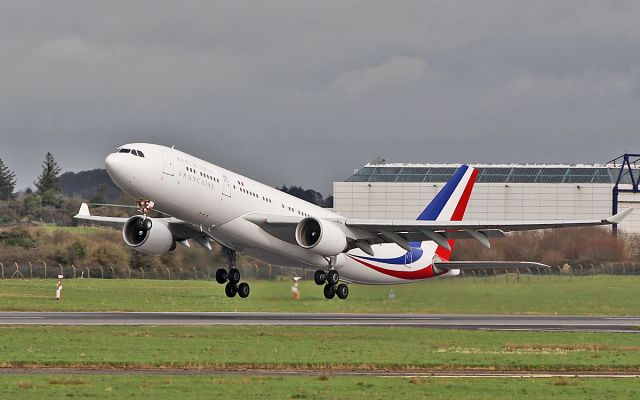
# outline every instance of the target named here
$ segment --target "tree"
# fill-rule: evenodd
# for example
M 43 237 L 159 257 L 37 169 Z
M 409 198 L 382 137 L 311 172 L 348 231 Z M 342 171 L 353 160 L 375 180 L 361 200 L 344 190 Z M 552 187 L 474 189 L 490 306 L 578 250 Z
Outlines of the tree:
M 15 179 L 15 175 L 3 162 L 0 158 L 0 200 L 8 200 L 12 196 L 16 183 Z
M 107 203 L 107 186 L 103 184 L 97 190 L 94 195 L 90 200 L 91 203 L 98 204 L 102 204 Z
M 61 170 L 59 167 L 52 154 L 48 152 L 42 165 L 42 171 L 38 178 L 34 183 L 40 195 L 48 192 L 59 193 L 59 180 L 58 176 Z
M 42 198 L 43 205 L 59 208 L 62 203 L 61 199 L 58 197 L 59 189 L 59 180 L 58 175 L 61 170 L 59 167 L 52 154 L 48 152 L 45 157 L 42 167 L 42 171 L 38 178 L 34 183 L 38 191 Z
M 281 187 L 276 187 L 281 191 L 289 194 L 293 196 L 304 200 L 317 205 L 321 205 L 323 202 L 323 198 L 322 194 L 312 189 L 305 189 L 299 186 L 293 186 L 287 187 L 285 184 Z

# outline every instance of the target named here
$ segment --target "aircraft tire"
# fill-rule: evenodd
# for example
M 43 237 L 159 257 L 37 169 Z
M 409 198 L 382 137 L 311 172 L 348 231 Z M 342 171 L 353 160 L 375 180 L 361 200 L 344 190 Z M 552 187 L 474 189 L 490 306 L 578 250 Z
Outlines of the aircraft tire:
M 217 283 L 221 284 L 225 284 L 227 281 L 228 274 L 226 270 L 221 268 L 216 271 L 216 279 Z
M 225 295 L 226 293 L 227 297 L 232 298 L 237 294 L 237 288 L 235 285 L 235 284 L 228 283 L 225 287 Z
M 238 295 L 242 298 L 244 298 L 248 297 L 250 292 L 250 288 L 248 284 L 245 282 L 243 282 L 238 285 L 237 290 Z
M 338 297 L 338 298 L 343 299 L 343 300 L 347 298 L 349 293 L 349 289 L 347 285 L 343 283 L 344 284 L 340 284 L 336 287 L 335 292 Z
M 239 282 L 241 278 L 239 270 L 235 268 L 233 268 L 229 270 L 227 277 L 228 281 L 232 284 L 235 285 Z
M 329 270 L 326 276 L 327 285 L 328 284 L 334 287 L 339 281 L 339 274 L 338 272 L 334 270 Z
M 314 276 L 314 280 L 317 285 L 321 285 L 325 284 L 327 276 L 326 272 L 323 270 L 316 270 Z
M 336 294 L 335 286 L 334 285 L 326 284 L 324 288 L 324 295 L 326 299 L 333 299 Z

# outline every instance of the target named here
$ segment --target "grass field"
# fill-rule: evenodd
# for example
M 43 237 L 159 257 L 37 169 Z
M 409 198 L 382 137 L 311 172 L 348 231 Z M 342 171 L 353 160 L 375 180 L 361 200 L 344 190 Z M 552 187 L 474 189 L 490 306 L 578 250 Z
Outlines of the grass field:
M 66 376 L 52 375 L 19 375 L 15 376 L 0 376 L 1 398 L 22 399 L 63 398 L 71 397 L 92 398 L 175 398 L 186 399 L 199 398 L 244 399 L 320 399 L 324 400 L 339 399 L 396 399 L 400 398 L 457 399 L 539 399 L 544 398 L 581 399 L 637 399 L 640 395 L 640 388 L 632 379 L 581 379 L 573 378 L 529 379 L 524 381 L 516 379 L 483 378 L 479 379 L 425 378 L 316 377 L 255 377 L 226 375 L 222 376 L 143 376 L 137 375 L 125 376 L 91 375 Z
M 22 399 L 67 397 L 126 398 L 208 398 L 369 399 L 409 398 L 504 399 L 536 399 L 549 397 L 566 399 L 605 398 L 640 398 L 640 387 L 636 379 L 388 378 L 330 376 L 331 371 L 343 369 L 413 370 L 452 369 L 599 371 L 640 371 L 640 340 L 636 334 L 540 332 L 494 332 L 411 328 L 353 327 L 109 326 L 90 327 L 40 326 L 4 326 L 0 328 L 0 367 L 75 366 L 81 367 L 212 368 L 252 368 L 322 369 L 330 375 L 319 377 L 299 376 L 271 377 L 236 375 L 215 376 L 66 374 L 62 375 L 0 375 L 0 398 Z M 522 277 L 518 284 L 511 278 L 449 279 L 393 287 L 352 285 L 348 301 L 327 301 L 313 282 L 302 282 L 300 301 L 293 300 L 289 281 L 253 281 L 249 299 L 226 299 L 221 286 L 211 281 L 182 281 L 71 279 L 64 282 L 63 301 L 54 301 L 55 280 L 0 280 L 0 310 L 107 311 L 249 311 L 545 314 L 576 315 L 640 315 L 639 277 L 609 276 L 577 277 Z M 389 291 L 393 289 L 396 299 L 389 299 Z
M 520 283 L 515 283 L 515 275 L 511 275 L 508 282 L 505 277 L 476 279 L 469 278 L 436 280 L 407 285 L 385 286 L 351 285 L 351 293 L 346 301 L 323 299 L 322 288 L 307 280 L 301 283 L 301 300 L 292 300 L 291 281 L 251 281 L 251 296 L 245 299 L 225 297 L 222 286 L 212 281 L 120 280 L 85 279 L 69 279 L 63 283 L 63 301 L 54 302 L 55 280 L 0 280 L 0 310 L 81 311 L 278 311 L 303 312 L 457 313 L 592 315 L 640 315 L 640 276 L 606 276 L 566 277 L 552 276 L 534 277 L 522 276 Z M 396 299 L 389 299 L 390 290 L 394 291 Z
M 58 366 L 63 367 L 214 368 L 270 368 L 370 369 L 398 370 L 483 368 L 493 370 L 640 371 L 640 340 L 637 334 L 544 332 L 501 332 L 411 328 L 355 327 L 275 327 L 177 326 L 142 327 L 128 326 L 68 327 L 62 326 L 0 327 L 0 367 Z

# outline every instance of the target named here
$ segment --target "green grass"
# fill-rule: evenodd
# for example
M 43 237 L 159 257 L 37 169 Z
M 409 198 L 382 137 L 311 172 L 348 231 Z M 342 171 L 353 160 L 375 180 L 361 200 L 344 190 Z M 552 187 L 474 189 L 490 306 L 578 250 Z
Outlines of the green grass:
M 323 299 L 322 288 L 309 281 L 301 283 L 301 299 L 296 301 L 292 298 L 291 281 L 251 281 L 251 296 L 245 299 L 225 297 L 222 286 L 212 281 L 120 280 L 85 279 L 69 279 L 64 282 L 63 301 L 54 302 L 55 280 L 0 280 L 0 310 L 45 311 L 241 311 L 430 313 L 541 314 L 578 315 L 640 315 L 639 276 L 533 277 L 522 276 L 520 283 L 515 283 L 513 273 L 507 282 L 505 277 L 476 279 L 468 278 L 434 280 L 406 285 L 386 286 L 351 285 L 349 298 L 345 301 Z M 395 291 L 395 300 L 389 300 L 389 290 Z
M 535 399 L 547 398 L 562 399 L 637 399 L 640 395 L 640 389 L 633 379 L 590 379 L 568 378 L 533 379 L 485 378 L 393 378 L 345 377 L 257 377 L 226 375 L 222 376 L 156 376 L 134 375 L 119 376 L 99 375 L 35 375 L 0 376 L 1 398 L 16 399 L 30 399 L 76 397 L 175 399 L 212 398 L 249 400 L 254 399 L 349 399 L 356 400 L 421 398 L 436 399 Z
M 57 232 L 65 232 L 77 234 L 83 234 L 90 233 L 103 232 L 109 228 L 102 227 L 82 226 L 60 226 L 52 224 L 40 224 L 36 226 L 43 231 L 48 233 Z
M 605 370 L 640 371 L 640 342 L 637 334 L 542 332 L 502 332 L 450 330 L 413 328 L 339 327 L 285 327 L 169 326 L 148 327 L 122 326 L 81 327 L 53 326 L 0 326 L 0 367 L 49 366 L 183 368 L 267 368 L 378 369 L 460 369 L 477 368 L 501 370 Z

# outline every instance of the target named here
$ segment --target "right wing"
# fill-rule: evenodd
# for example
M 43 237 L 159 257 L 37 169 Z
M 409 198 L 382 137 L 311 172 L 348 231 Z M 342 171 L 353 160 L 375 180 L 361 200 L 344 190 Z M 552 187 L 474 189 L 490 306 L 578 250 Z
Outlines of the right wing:
M 88 207 L 87 203 L 82 203 L 78 212 L 74 217 L 76 219 L 95 222 L 102 223 L 108 223 L 123 224 L 129 219 L 124 217 L 115 217 L 97 216 L 91 215 Z
M 161 220 L 166 222 L 173 235 L 176 242 L 189 247 L 188 239 L 193 239 L 200 245 L 211 250 L 211 246 L 209 243 L 210 236 L 206 235 L 200 228 L 200 227 L 173 217 L 166 217 L 164 218 L 153 218 L 153 220 Z M 109 224 L 124 225 L 130 217 L 112 217 L 91 215 L 87 203 L 82 203 L 78 212 L 74 217 L 75 219 L 93 222 L 101 224 Z

